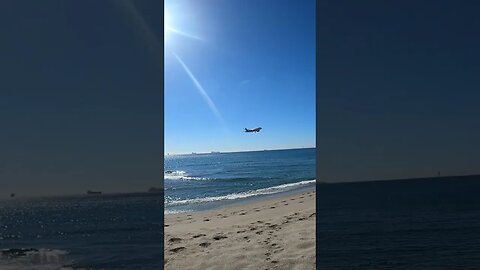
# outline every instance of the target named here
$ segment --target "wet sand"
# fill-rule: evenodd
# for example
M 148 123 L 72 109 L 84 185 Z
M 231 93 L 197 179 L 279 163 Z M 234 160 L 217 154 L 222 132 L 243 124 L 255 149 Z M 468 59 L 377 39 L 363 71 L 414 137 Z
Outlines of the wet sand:
M 293 269 L 304 270 L 315 269 L 315 188 L 309 190 L 276 198 L 246 203 L 214 210 L 188 213 L 165 215 L 165 270 L 181 269 Z

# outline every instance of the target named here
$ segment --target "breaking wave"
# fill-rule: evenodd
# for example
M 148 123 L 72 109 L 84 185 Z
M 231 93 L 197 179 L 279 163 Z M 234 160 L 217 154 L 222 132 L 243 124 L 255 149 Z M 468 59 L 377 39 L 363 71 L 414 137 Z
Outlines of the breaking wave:
M 12 248 L 10 249 L 2 249 L 0 252 L 0 269 L 5 270 L 41 270 L 62 269 L 60 270 L 74 269 L 66 266 L 69 262 L 66 257 L 70 253 L 64 250 L 50 249 L 46 249 L 42 248 L 38 249 L 32 248 Z
M 316 180 L 315 179 L 309 180 L 292 183 L 284 184 L 276 186 L 243 192 L 219 196 L 207 197 L 189 199 L 165 201 L 166 206 L 177 206 L 191 204 L 196 204 L 227 200 L 233 200 L 246 198 L 256 196 L 273 194 L 290 190 L 303 186 L 311 184 L 315 184 Z
M 169 180 L 209 180 L 209 178 L 201 177 L 193 177 L 188 175 L 185 171 L 168 170 L 164 172 L 164 179 Z

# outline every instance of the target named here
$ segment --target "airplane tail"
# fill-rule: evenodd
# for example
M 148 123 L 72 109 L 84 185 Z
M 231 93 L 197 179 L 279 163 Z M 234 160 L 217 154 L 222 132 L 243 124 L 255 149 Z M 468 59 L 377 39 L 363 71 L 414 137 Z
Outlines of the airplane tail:
M 246 129 L 245 127 L 245 132 L 248 131 L 247 127 Z

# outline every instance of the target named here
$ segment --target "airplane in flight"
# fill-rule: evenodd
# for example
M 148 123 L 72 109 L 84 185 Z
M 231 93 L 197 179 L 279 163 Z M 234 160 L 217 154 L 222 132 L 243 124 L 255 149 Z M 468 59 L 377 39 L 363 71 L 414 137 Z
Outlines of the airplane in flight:
M 245 132 L 260 132 L 262 128 L 260 127 L 253 129 L 249 129 L 245 128 Z

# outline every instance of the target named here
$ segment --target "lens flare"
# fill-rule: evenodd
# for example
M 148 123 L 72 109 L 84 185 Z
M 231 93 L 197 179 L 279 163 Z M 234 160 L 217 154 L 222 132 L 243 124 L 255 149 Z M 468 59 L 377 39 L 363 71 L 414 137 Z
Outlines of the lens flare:
M 188 67 L 180 57 L 174 52 L 172 52 L 172 53 L 188 75 L 196 87 L 199 92 L 202 96 L 214 114 L 219 121 L 223 123 L 223 119 L 221 115 L 216 106 L 209 96 L 208 94 L 203 87 L 198 81 L 194 75 Z

